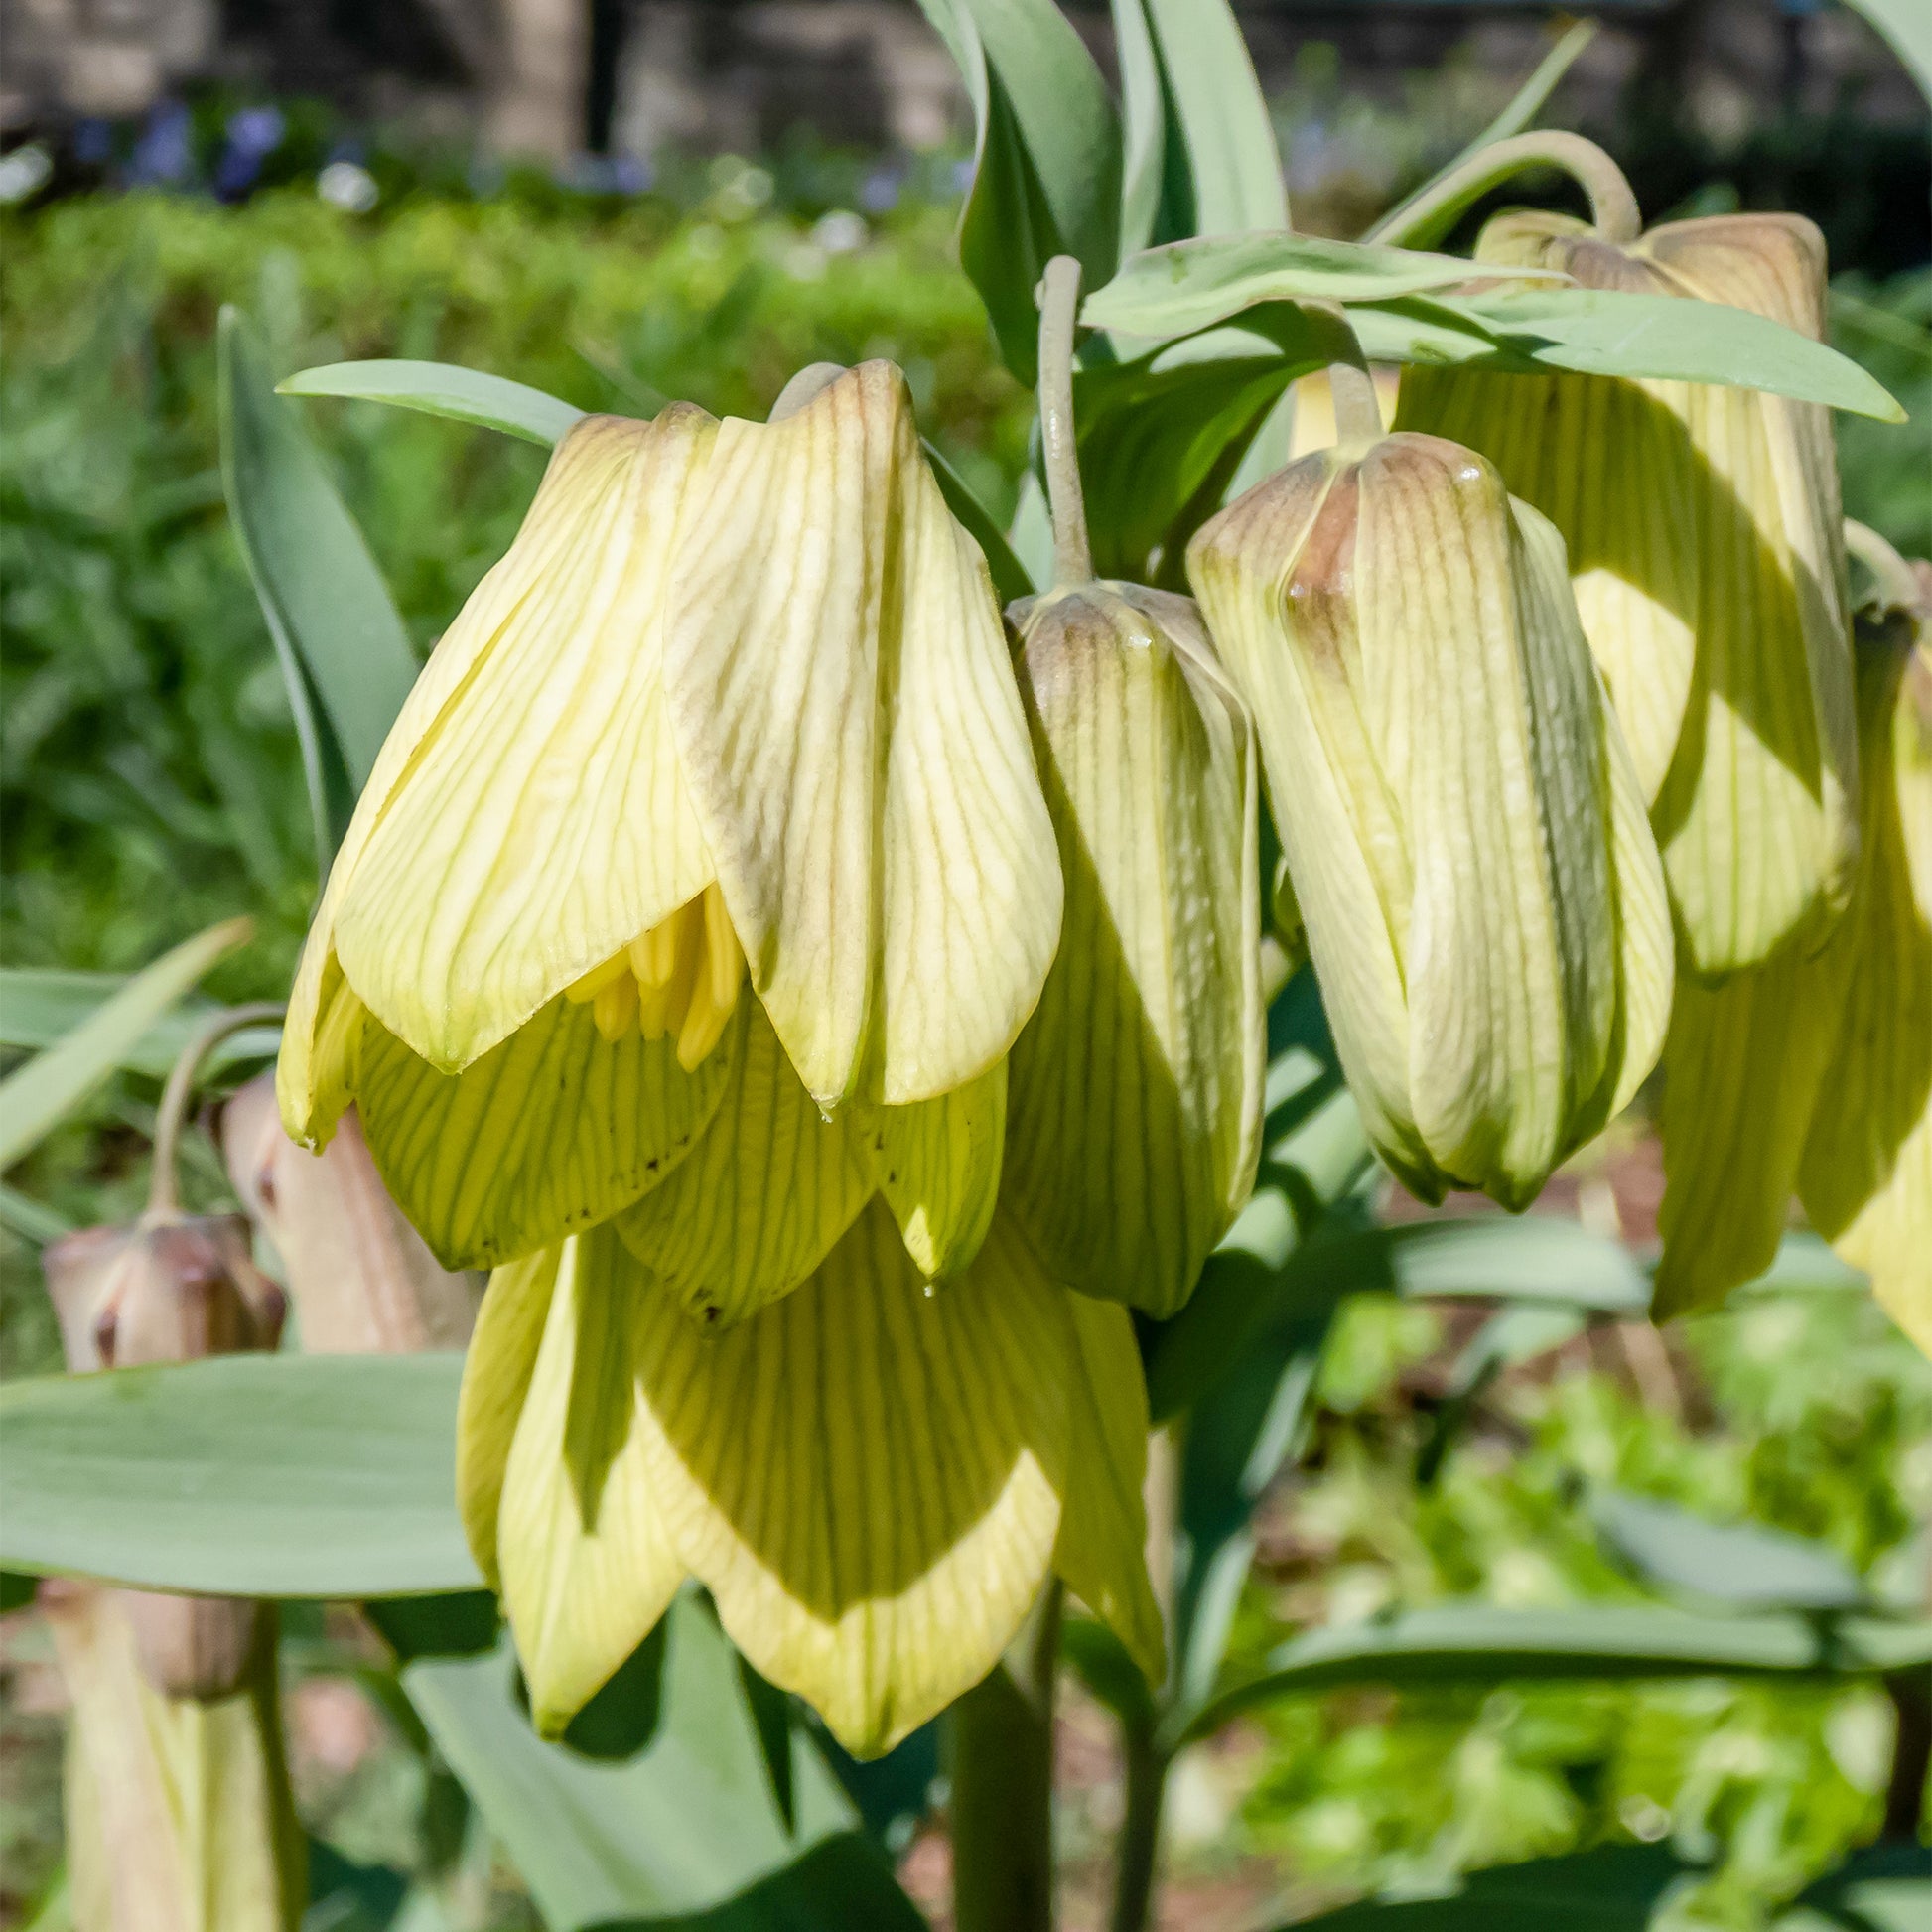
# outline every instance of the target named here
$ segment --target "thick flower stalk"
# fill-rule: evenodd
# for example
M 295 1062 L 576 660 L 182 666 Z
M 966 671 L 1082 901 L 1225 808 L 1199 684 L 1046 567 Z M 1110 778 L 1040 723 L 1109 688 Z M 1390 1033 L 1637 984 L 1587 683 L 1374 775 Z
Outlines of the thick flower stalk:
M 624 1236 L 711 1321 L 736 1320 L 806 1279 L 875 1192 L 883 1192 L 928 1276 L 963 1268 L 987 1228 L 998 1183 L 1006 1053 L 1037 1000 L 1058 936 L 1062 884 L 984 560 L 948 512 L 920 451 L 902 375 L 874 362 L 832 379 L 772 423 L 721 422 L 680 403 L 650 422 L 589 417 L 560 444 L 516 543 L 478 589 L 431 658 L 382 750 L 330 878 L 293 994 L 277 1088 L 290 1135 L 318 1146 L 352 1100 L 382 1178 L 446 1267 L 496 1265 L 622 1214 Z
M 1838 472 L 1826 409 L 1739 387 L 1590 376 L 1419 369 L 1404 374 L 1397 425 L 1456 439 L 1494 462 L 1511 492 L 1548 514 L 1566 540 L 1583 627 L 1602 668 L 1652 813 L 1688 965 L 1703 978 L 1759 964 L 1786 943 L 1816 941 L 1843 907 L 1856 855 L 1856 759 Z M 1478 261 L 1564 270 L 1582 286 L 1732 304 L 1819 339 L 1825 330 L 1826 262 L 1822 236 L 1802 217 L 1756 213 L 1668 223 L 1624 243 L 1568 216 L 1516 211 L 1491 220 L 1477 244 Z
M 1659 1315 L 1719 1305 L 1731 1288 L 1760 1274 L 1774 1258 L 1794 1188 L 1812 1221 L 1847 1260 L 1869 1273 L 1877 1297 L 1925 1351 L 1932 1354 L 1932 587 L 1907 579 L 1904 601 L 1860 615 L 1857 649 L 1862 853 L 1849 907 L 1819 952 L 1793 951 L 1718 987 L 1684 989 L 1665 1052 L 1663 1253 L 1656 1281 Z
M 1528 1205 L 1555 1165 L 1619 1111 L 1656 1061 L 1672 996 L 1671 933 L 1663 879 L 1636 775 L 1579 623 L 1560 535 L 1542 514 L 1511 496 L 1493 465 L 1438 436 L 1381 432 L 1367 378 L 1352 375 L 1340 446 L 1293 463 L 1205 524 L 1189 548 L 1188 572 L 1222 658 L 1256 718 L 1269 797 L 1341 1059 L 1373 1140 L 1398 1176 L 1431 1202 L 1452 1186 L 1480 1188 L 1511 1209 Z
M 1058 558 L 1056 586 L 1008 610 L 1019 643 L 1016 664 L 1067 887 L 1063 938 L 1038 1006 L 1011 1055 L 1005 1203 L 1052 1280 L 1166 1317 L 1187 1300 L 1207 1255 L 1247 1200 L 1258 1165 L 1265 1058 L 1260 946 L 1259 772 L 1248 710 L 1220 667 L 1192 600 L 1091 575 L 1072 426 L 1070 365 L 1077 265 L 1062 256 L 1048 266 L 1040 337 L 1041 410 Z

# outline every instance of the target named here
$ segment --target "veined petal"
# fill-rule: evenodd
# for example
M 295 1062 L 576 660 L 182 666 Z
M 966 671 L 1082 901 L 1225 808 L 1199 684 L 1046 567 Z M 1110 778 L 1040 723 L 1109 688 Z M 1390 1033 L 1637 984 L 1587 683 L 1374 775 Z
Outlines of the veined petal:
M 650 1469 L 648 1433 L 637 1412 L 635 1373 L 645 1327 L 631 1260 L 607 1226 L 563 1244 L 538 1353 L 503 1474 L 497 1541 L 503 1596 L 529 1692 L 532 1720 L 541 1734 L 554 1737 L 654 1626 L 685 1575 L 670 1543 Z
M 369 1016 L 363 1021 L 356 1094 L 366 1138 L 385 1184 L 432 1250 L 447 1267 L 484 1267 L 515 1258 L 617 1213 L 672 1173 L 712 1118 L 726 1085 L 732 1056 L 726 1044 L 688 1073 L 678 1063 L 675 1038 L 647 1041 L 633 1032 L 614 1043 L 601 1037 L 591 1007 L 559 997 L 461 1074 L 442 1074 Z
M 1340 1057 L 1377 1149 L 1420 1197 L 1438 1200 L 1449 1182 L 1436 1171 L 1413 1126 L 1409 1097 L 1409 1026 L 1403 955 L 1412 880 L 1406 832 L 1376 759 L 1351 685 L 1359 656 L 1349 587 L 1354 565 L 1357 488 L 1338 458 L 1323 452 L 1298 462 L 1249 492 L 1203 527 L 1189 546 L 1187 573 L 1226 668 L 1251 710 L 1277 827 Z
M 1008 1047 L 1035 1002 L 1058 936 L 1058 870 L 984 562 L 950 517 L 920 454 L 905 381 L 889 363 L 869 363 L 840 377 L 781 422 L 722 424 L 680 554 L 667 630 L 665 676 L 678 752 L 753 982 L 803 1083 L 826 1108 L 855 1097 L 902 1105 L 937 1095 L 986 1070 Z
M 554 1246 L 493 1271 L 465 1357 L 457 1426 L 457 1499 L 469 1544 L 483 1574 L 493 1589 L 501 1589 L 497 1550 L 498 1517 L 505 1471 L 515 1431 L 527 1397 L 558 1274 L 561 1249 Z
M 1386 715 L 1381 760 L 1406 802 L 1416 869 L 1408 947 L 1410 1082 L 1417 1128 L 1438 1167 L 1516 1208 L 1527 1204 L 1571 1142 L 1576 1114 L 1601 1081 L 1616 1016 L 1614 905 L 1609 875 L 1608 780 L 1596 680 L 1570 593 L 1561 538 L 1540 513 L 1509 498 L 1494 468 L 1457 446 L 1414 435 L 1388 437 L 1364 458 L 1357 563 L 1366 713 Z
M 1258 769 L 1246 708 L 1218 670 L 1192 603 L 1173 596 L 1098 583 L 1013 607 L 1023 641 L 1020 671 L 1069 895 L 1060 948 L 1037 1010 L 1013 1050 L 1010 1200 L 1046 1272 L 1056 1281 L 1166 1317 L 1186 1300 L 1206 1256 L 1247 1199 L 1258 1158 L 1264 1052 L 1259 974 Z
M 1581 624 L 1604 675 L 1647 804 L 1660 788 L 1680 736 L 1694 672 L 1698 590 L 1696 500 L 1690 484 L 1696 465 L 1682 421 L 1686 384 L 1649 384 L 1576 374 L 1524 376 L 1420 367 L 1405 372 L 1396 421 L 1398 429 L 1426 431 L 1481 451 L 1496 465 L 1511 494 L 1543 510 L 1563 533 Z
M 1863 857 L 1852 902 L 1818 965 L 1817 977 L 1830 976 L 1842 953 L 1846 988 L 1828 1080 L 1824 1081 L 1799 1170 L 1798 1188 L 1810 1219 L 1846 1259 L 1869 1273 L 1875 1295 L 1922 1350 L 1932 1355 L 1932 644 L 1883 633 L 1861 641 L 1859 652 Z
M 1079 1296 L 1069 1304 L 1076 1336 L 1072 1447 L 1069 1453 L 1069 1479 L 1054 1560 L 1055 1571 L 1088 1607 L 1114 1630 L 1153 1688 L 1162 1685 L 1166 1671 L 1166 1635 L 1147 1566 L 1144 1489 L 1149 1422 L 1145 1384 L 1131 1319 L 1125 1310 Z
M 1008 1065 L 1003 1059 L 977 1078 L 933 1099 L 901 1107 L 855 1104 L 848 1112 L 854 1145 L 897 1220 L 907 1251 L 927 1280 L 950 1279 L 973 1261 L 990 1228 L 1000 1187 L 1007 1117 Z
M 973 1269 L 938 1295 L 929 1295 L 884 1202 L 875 1198 L 811 1282 L 740 1327 L 716 1338 L 699 1332 L 666 1294 L 632 1293 L 643 1338 L 637 1356 L 653 1485 L 682 1562 L 712 1589 L 726 1632 L 764 1677 L 810 1701 L 849 1750 L 880 1754 L 985 1675 L 1020 1626 L 1051 1564 L 1067 1477 L 1071 1320 L 1067 1303 L 997 1223 Z
M 859 1213 L 874 1185 L 857 1150 L 858 1131 L 847 1115 L 828 1123 L 798 1079 L 757 1001 L 742 1001 L 730 1076 L 710 1125 L 690 1157 L 617 1219 L 622 1241 L 684 1305 L 691 1317 L 726 1328 L 793 1290 L 811 1275 Z
M 1663 1060 L 1665 1084 L 1660 1120 L 1666 1181 L 1658 1222 L 1664 1245 L 1655 1280 L 1654 1313 L 1658 1319 L 1720 1305 L 1731 1290 L 1769 1267 L 1783 1232 L 1809 1121 L 1829 1060 L 1832 1025 L 1810 1017 L 1809 1003 L 1829 990 L 1807 982 L 1804 964 L 1790 949 L 1767 964 L 1711 987 L 1680 975 Z
M 675 404 L 652 422 L 590 416 L 561 443 L 516 542 L 451 628 L 471 662 L 467 677 L 414 745 L 408 766 L 368 832 L 335 913 L 335 942 L 348 979 L 383 1024 L 439 1069 L 458 1072 L 499 1042 L 555 995 L 703 890 L 713 874 L 672 744 L 662 677 L 662 615 L 671 561 L 716 425 L 696 408 Z

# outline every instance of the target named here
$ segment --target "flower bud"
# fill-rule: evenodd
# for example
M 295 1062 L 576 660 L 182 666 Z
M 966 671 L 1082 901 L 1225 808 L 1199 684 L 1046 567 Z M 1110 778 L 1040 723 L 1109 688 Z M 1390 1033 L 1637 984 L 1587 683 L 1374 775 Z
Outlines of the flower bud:
M 1510 490 L 1551 517 L 1566 540 L 1582 623 L 1604 674 L 1648 800 L 1688 962 L 1701 977 L 1719 976 L 1760 962 L 1793 937 L 1822 933 L 1843 906 L 1856 854 L 1856 766 L 1839 484 L 1826 409 L 1739 387 L 1570 374 L 1524 375 L 1419 368 L 1404 375 L 1397 426 L 1455 438 L 1494 461 Z M 1490 222 L 1476 248 L 1480 262 L 1560 269 L 1584 286 L 1722 303 L 1754 311 L 1813 338 L 1822 337 L 1826 295 L 1823 239 L 1808 221 L 1785 215 L 1726 216 L 1667 224 L 1620 248 L 1570 217 L 1516 212 Z
M 1341 1060 L 1371 1137 L 1395 1173 L 1426 1201 L 1453 1186 L 1478 1187 L 1512 1209 L 1528 1205 L 1554 1166 L 1622 1107 L 1655 1062 L 1669 1007 L 1672 976 L 1668 906 L 1641 790 L 1580 626 L 1559 534 L 1542 514 L 1510 496 L 1494 467 L 1472 452 L 1433 436 L 1401 433 L 1306 457 L 1249 492 L 1204 527 L 1190 546 L 1188 571 L 1224 663 L 1254 713 L 1271 804 Z
M 1060 946 L 1035 1013 L 1014 1049 L 1010 1067 L 1006 1198 L 1047 1272 L 1062 1284 L 1166 1317 L 1184 1303 L 1207 1255 L 1248 1197 L 1258 1160 L 1264 1045 L 1259 974 L 1258 776 L 1247 710 L 1220 669 L 1192 601 L 1127 584 L 1092 583 L 1016 603 L 1008 613 L 1020 635 L 1019 675 L 1067 888 Z
M 250 1215 L 272 1243 L 286 1276 L 307 1353 L 408 1352 L 464 1346 L 482 1289 L 478 1277 L 442 1268 L 381 1183 L 353 1109 L 343 1117 L 326 1149 L 313 1154 L 289 1139 L 278 1116 L 272 1071 L 239 1088 L 222 1109 L 220 1136 L 230 1180 Z
M 70 1370 L 77 1372 L 177 1361 L 277 1345 L 285 1309 L 283 1293 L 251 1263 L 247 1222 L 239 1215 L 191 1216 L 151 1211 L 131 1226 L 86 1228 L 47 1247 L 44 1271 Z M 228 1696 L 243 1675 L 255 1644 L 258 1606 L 240 1599 L 180 1596 L 131 1590 L 120 1594 L 147 1681 L 171 1697 L 206 1701 Z

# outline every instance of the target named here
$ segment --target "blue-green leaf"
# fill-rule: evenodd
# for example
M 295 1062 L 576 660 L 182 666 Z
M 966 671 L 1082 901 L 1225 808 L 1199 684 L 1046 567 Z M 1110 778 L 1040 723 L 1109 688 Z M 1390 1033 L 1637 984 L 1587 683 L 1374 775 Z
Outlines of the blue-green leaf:
M 444 1757 L 489 1825 L 551 1932 L 587 1932 L 594 1927 L 677 1927 L 682 1932 L 841 1932 L 850 1926 L 915 1932 L 923 1925 L 804 1730 L 792 1720 L 777 1743 L 789 1752 L 789 1816 L 773 1788 L 766 1750 L 730 1646 L 692 1591 L 675 1601 L 662 1626 L 658 1716 L 642 1748 L 621 1759 L 592 1758 L 537 1738 L 517 1701 L 510 1647 L 469 1659 L 423 1658 L 404 1667 L 402 1684 Z
M 998 525 L 963 479 L 930 441 L 922 439 L 922 446 L 945 500 L 954 517 L 978 543 L 986 559 L 993 584 L 1002 605 L 1033 595 L 1037 588 Z
M 380 401 L 474 425 L 490 428 L 547 447 L 554 445 L 585 412 L 532 386 L 456 365 L 409 359 L 375 359 L 330 364 L 304 370 L 279 384 L 278 394 L 335 396 Z
M 1863 1582 L 1831 1547 L 1757 1523 L 1717 1523 L 1665 1503 L 1608 1489 L 1591 1498 L 1591 1513 L 1600 1537 L 1610 1549 L 1651 1583 L 1742 1608 L 1842 1610 L 1858 1607 L 1867 1599 Z
M 0 1513 L 0 1567 L 37 1574 L 78 1575 L 150 1588 L 238 1595 L 345 1598 L 474 1589 L 481 1584 L 455 1509 L 454 1444 L 461 1357 L 452 1354 L 370 1357 L 236 1354 L 177 1365 L 19 1381 L 0 1387 L 0 1435 L 6 1446 L 7 1506 Z
M 1186 237 L 1288 228 L 1289 208 L 1281 164 L 1267 107 L 1239 28 L 1225 0 L 1114 0 L 1113 13 L 1122 85 L 1126 177 L 1123 196 L 1123 251 Z
M 1121 171 L 1120 130 L 1111 97 L 1086 48 L 1052 0 L 920 0 L 921 7 L 953 53 L 973 101 L 978 129 L 975 176 L 958 233 L 962 266 L 981 293 L 1006 366 L 1030 387 L 1035 379 L 1037 319 L 1033 295 L 1048 260 L 1061 252 L 1078 258 L 1089 286 L 1097 286 L 1112 275 L 1118 254 Z
M 292 405 L 276 397 L 259 348 L 238 312 L 223 310 L 219 334 L 223 482 L 231 517 L 289 683 L 299 729 L 305 729 L 312 789 L 319 797 L 326 783 L 327 746 L 316 729 L 320 713 L 353 789 L 358 791 L 418 670 L 414 649 L 360 532 L 343 503 Z M 328 817 L 340 823 L 344 801 L 331 801 Z
M 0 1046 L 36 1049 L 52 1046 L 100 1010 L 132 981 L 133 975 L 57 969 L 0 968 Z M 217 1001 L 191 993 L 162 1015 L 122 1051 L 119 1065 L 154 1079 L 164 1078 L 192 1035 L 219 1008 Z M 222 1040 L 205 1062 L 211 1068 L 274 1055 L 279 1041 L 278 1027 L 249 1028 Z

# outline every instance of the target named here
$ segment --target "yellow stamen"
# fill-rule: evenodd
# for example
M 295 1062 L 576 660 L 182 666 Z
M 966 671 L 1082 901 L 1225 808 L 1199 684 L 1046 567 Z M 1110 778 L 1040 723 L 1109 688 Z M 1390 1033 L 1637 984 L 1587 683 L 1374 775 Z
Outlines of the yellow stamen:
M 615 1043 L 623 1038 L 635 1024 L 638 1012 L 638 995 L 636 983 L 627 971 L 601 987 L 592 1004 L 594 1023 L 605 1041 Z
M 642 993 L 647 995 L 667 988 L 675 974 L 683 908 L 679 909 L 631 941 L 627 949 L 628 962 Z
M 590 1004 L 628 967 L 629 963 L 623 948 L 583 975 L 565 989 L 565 999 L 577 1004 Z
M 745 965 L 745 960 L 719 887 L 715 882 L 702 895 L 709 994 L 712 1004 L 723 1014 L 728 1015 L 734 1007 Z

